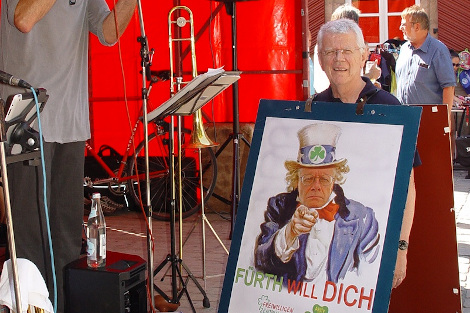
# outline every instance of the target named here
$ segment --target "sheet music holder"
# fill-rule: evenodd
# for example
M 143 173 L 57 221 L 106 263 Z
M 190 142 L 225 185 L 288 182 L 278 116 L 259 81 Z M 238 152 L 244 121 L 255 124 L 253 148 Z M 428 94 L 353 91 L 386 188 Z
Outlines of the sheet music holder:
M 32 128 L 32 124 L 37 118 L 36 103 L 32 92 L 24 93 L 10 95 L 7 99 L 5 109 L 6 152 L 7 156 L 7 163 L 11 163 L 17 160 L 22 160 L 36 158 L 36 154 L 33 156 L 27 154 L 38 152 L 39 144 L 39 133 Z M 36 90 L 39 105 L 39 109 L 41 112 L 49 96 L 46 93 L 46 89 L 40 88 Z
M 212 69 L 206 73 L 199 75 L 193 79 L 172 97 L 148 114 L 148 120 L 150 121 L 163 118 L 169 115 L 191 115 L 240 78 L 240 72 L 229 72 L 222 69 Z

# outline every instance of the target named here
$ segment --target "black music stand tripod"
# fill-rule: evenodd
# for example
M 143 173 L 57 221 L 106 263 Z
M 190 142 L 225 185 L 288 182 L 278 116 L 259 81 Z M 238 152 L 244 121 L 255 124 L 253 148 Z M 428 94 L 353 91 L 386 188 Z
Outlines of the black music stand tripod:
M 160 119 L 170 116 L 170 130 L 174 130 L 174 116 L 180 116 L 191 115 L 240 78 L 239 73 L 233 72 L 226 72 L 222 70 L 215 70 L 196 77 L 167 101 L 148 114 L 149 121 L 156 119 Z M 205 291 L 191 272 L 188 267 L 176 253 L 175 216 L 177 202 L 176 197 L 175 167 L 174 144 L 175 140 L 173 131 L 169 131 L 169 170 L 171 197 L 170 224 L 170 233 L 171 239 L 170 252 L 160 265 L 153 272 L 154 276 L 170 262 L 172 276 L 171 283 L 172 291 L 171 298 L 163 292 L 164 291 L 154 284 L 155 290 L 169 303 L 179 305 L 179 301 L 184 293 L 187 297 L 194 313 L 196 312 L 187 289 L 187 284 L 190 278 L 194 282 L 203 296 L 203 306 L 206 308 L 210 307 L 210 303 Z M 184 281 L 180 268 L 184 269 L 189 276 Z M 177 282 L 179 280 L 181 288 L 178 293 Z M 181 138 L 178 138 L 178 145 L 181 145 Z
M 231 201 L 229 202 L 221 196 L 213 193 L 212 196 L 225 203 L 231 205 L 230 211 L 231 219 L 231 229 L 229 239 L 232 239 L 233 231 L 241 193 L 240 152 L 240 139 L 249 147 L 252 147 L 248 141 L 240 131 L 239 120 L 239 95 L 238 84 L 236 81 L 233 85 L 232 93 L 233 105 L 233 131 L 217 151 L 215 155 L 218 157 L 232 140 L 233 144 L 232 173 L 232 180 Z M 231 16 L 232 20 L 231 26 L 232 32 L 232 63 L 233 71 L 239 71 L 238 66 L 237 40 L 236 13 L 236 2 L 241 0 L 216 0 L 225 4 L 227 14 Z

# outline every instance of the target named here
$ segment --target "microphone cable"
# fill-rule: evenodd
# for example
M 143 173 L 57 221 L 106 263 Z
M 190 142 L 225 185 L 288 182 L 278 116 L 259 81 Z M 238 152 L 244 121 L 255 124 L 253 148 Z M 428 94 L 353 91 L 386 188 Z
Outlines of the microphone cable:
M 49 217 L 47 201 L 47 194 L 46 175 L 44 159 L 42 129 L 40 117 L 40 108 L 39 103 L 35 89 L 31 86 L 32 93 L 33 93 L 36 105 L 36 111 L 38 123 L 39 135 L 40 148 L 41 160 L 41 164 L 43 180 L 43 195 L 44 205 L 46 224 L 50 253 L 51 267 L 53 279 L 54 297 L 54 303 L 53 305 L 54 309 L 54 313 L 58 312 L 57 311 L 57 285 L 55 267 L 54 255 L 53 251 L 51 234 Z

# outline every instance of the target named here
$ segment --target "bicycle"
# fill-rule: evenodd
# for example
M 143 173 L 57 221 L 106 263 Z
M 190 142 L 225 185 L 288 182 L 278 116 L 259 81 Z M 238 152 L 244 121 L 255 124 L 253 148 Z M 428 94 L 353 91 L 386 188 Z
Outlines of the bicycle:
M 133 140 L 141 122 L 139 118 L 134 125 L 124 154 L 118 163 L 118 167 L 108 165 L 89 143 L 85 144 L 87 151 L 106 173 L 107 177 L 97 179 L 93 181 L 88 177 L 84 177 L 84 186 L 89 187 L 107 185 L 108 189 L 113 195 L 122 196 L 130 194 L 133 201 L 140 207 L 141 199 L 146 199 L 145 174 L 144 141 L 140 142 L 135 149 L 136 158 L 134 158 Z M 164 120 L 149 121 L 149 168 L 151 201 L 153 218 L 166 221 L 170 219 L 171 202 L 169 168 L 169 123 Z M 182 148 L 181 160 L 182 193 L 183 197 L 182 206 L 182 217 L 185 218 L 199 211 L 201 203 L 200 198 L 200 189 L 198 163 L 197 158 L 189 155 L 191 150 L 197 155 L 197 149 L 186 149 Z M 217 168 L 215 152 L 210 148 L 205 148 L 200 150 L 202 154 L 204 201 L 208 201 L 215 187 L 217 176 Z M 182 127 L 182 138 L 191 133 L 189 129 Z M 178 163 L 175 157 L 175 175 L 177 175 Z M 176 184 L 176 194 L 179 195 L 179 185 Z M 106 197 L 103 202 L 106 206 Z M 175 216 L 180 216 L 178 211 Z M 176 132 L 176 128 L 171 131 Z

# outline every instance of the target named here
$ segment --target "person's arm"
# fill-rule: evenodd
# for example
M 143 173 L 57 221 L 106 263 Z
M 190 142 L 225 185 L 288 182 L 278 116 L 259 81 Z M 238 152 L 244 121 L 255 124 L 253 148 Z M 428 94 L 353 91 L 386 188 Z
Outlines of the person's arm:
M 378 66 L 377 61 L 375 59 L 370 67 L 366 66 L 364 69 L 364 76 L 368 77 L 370 80 L 374 82 L 374 81 L 379 79 L 381 75 L 382 72 L 380 67 Z
M 57 0 L 20 0 L 17 5 L 15 9 L 14 16 L 14 23 L 17 29 L 23 33 L 27 33 L 31 31 L 35 24 L 43 18 L 49 11 L 56 1 Z
M 453 103 L 454 95 L 454 86 L 451 86 L 443 88 L 443 103 L 447 105 L 449 118 L 451 118 L 451 111 Z
M 294 212 L 296 204 L 296 192 L 295 194 L 287 195 L 283 194 L 272 197 L 268 200 L 267 208 L 264 214 L 264 221 L 260 226 L 261 231 L 256 240 L 254 258 L 254 263 L 256 268 L 268 273 L 288 272 L 288 270 L 293 264 L 293 262 L 286 263 L 281 260 L 276 253 L 276 246 L 275 241 L 281 231 L 285 226 L 289 218 Z
M 409 239 L 412 227 L 415 209 L 416 191 L 414 177 L 414 170 L 412 169 L 410 177 L 408 192 L 403 218 L 402 226 L 400 236 L 400 240 L 404 240 L 409 243 Z M 407 249 L 405 250 L 398 249 L 397 258 L 394 274 L 393 283 L 393 288 L 398 287 L 406 277 L 407 261 Z
M 111 44 L 115 43 L 118 39 L 123 33 L 127 27 L 134 13 L 137 2 L 136 0 L 121 0 L 116 3 L 114 8 L 111 12 L 105 19 L 103 23 L 103 31 L 104 37 L 107 43 Z M 116 30 L 115 21 L 117 20 L 118 30 Z M 118 35 L 115 35 L 117 31 L 118 31 Z M 114 17 L 116 13 L 116 18 Z

